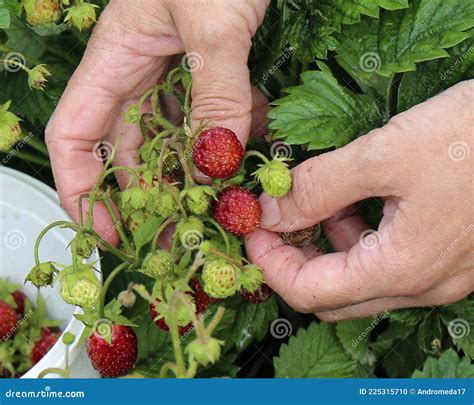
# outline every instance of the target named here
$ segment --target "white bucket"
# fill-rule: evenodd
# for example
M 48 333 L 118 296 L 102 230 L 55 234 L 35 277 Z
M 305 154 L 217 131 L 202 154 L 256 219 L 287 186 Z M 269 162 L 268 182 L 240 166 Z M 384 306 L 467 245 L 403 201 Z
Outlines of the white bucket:
M 70 220 L 67 214 L 60 206 L 56 192 L 43 183 L 22 173 L 0 166 L 0 278 L 22 285 L 26 276 L 34 265 L 34 244 L 41 231 L 52 222 L 60 220 Z M 57 284 L 53 287 L 42 288 L 40 292 L 46 303 L 47 313 L 50 318 L 62 321 L 61 330 L 76 335 L 76 340 L 69 348 L 69 360 L 71 376 L 78 378 L 91 378 L 100 376 L 92 367 L 85 353 L 84 348 L 79 346 L 79 338 L 84 328 L 83 324 L 73 317 L 73 313 L 82 313 L 79 308 L 66 304 L 60 297 Z M 54 228 L 43 238 L 39 251 L 40 261 L 55 261 L 65 264 L 71 263 L 70 252 L 66 250 L 73 233 L 69 230 Z M 37 378 L 42 371 L 49 368 L 65 368 L 66 347 L 60 338 L 43 359 L 25 374 L 22 378 Z M 21 289 L 34 303 L 36 298 L 37 290 L 30 282 Z M 90 259 L 96 261 L 98 257 L 97 251 Z M 95 266 L 100 272 L 100 262 Z M 58 377 L 51 374 L 47 377 Z

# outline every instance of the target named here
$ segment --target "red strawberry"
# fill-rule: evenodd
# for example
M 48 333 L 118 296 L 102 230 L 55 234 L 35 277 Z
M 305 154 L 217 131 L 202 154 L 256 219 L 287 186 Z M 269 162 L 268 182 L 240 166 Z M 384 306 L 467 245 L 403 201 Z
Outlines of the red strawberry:
M 16 290 L 11 294 L 16 304 L 16 310 L 18 314 L 19 315 L 23 316 L 24 314 L 25 305 L 25 301 L 27 298 L 25 294 L 21 291 L 20 290 Z
M 190 280 L 189 284 L 193 291 L 193 294 L 195 299 L 197 312 L 200 313 L 204 312 L 207 309 L 208 305 L 217 303 L 221 301 L 220 299 L 212 298 L 207 295 L 201 285 L 199 281 L 195 278 Z
M 125 374 L 134 367 L 137 360 L 138 354 L 137 336 L 131 327 L 119 325 L 113 325 L 111 329 L 111 343 L 109 344 L 105 338 L 96 330 L 88 339 L 86 345 L 87 353 L 94 368 L 98 371 L 105 377 L 117 377 Z
M 268 285 L 263 283 L 257 290 L 252 293 L 246 290 L 242 290 L 241 293 L 243 299 L 252 303 L 257 304 L 261 303 L 267 300 L 273 295 L 273 291 Z
M 156 318 L 160 315 L 157 311 L 155 305 L 151 304 L 150 304 L 149 308 L 150 310 L 150 315 L 152 319 L 158 327 L 159 328 L 164 331 L 168 331 L 170 330 L 164 318 L 164 317 L 157 319 Z M 183 335 L 189 331 L 193 327 L 193 323 L 191 321 L 190 323 L 184 326 L 182 326 L 178 328 L 180 336 L 181 335 Z
M 217 199 L 213 204 L 213 214 L 218 223 L 226 230 L 239 236 L 244 235 L 251 232 L 258 227 L 261 217 L 261 207 L 257 196 L 241 186 L 231 186 L 226 188 L 218 194 Z
M 212 178 L 225 178 L 231 176 L 239 169 L 244 153 L 243 147 L 233 131 L 220 127 L 205 129 L 195 140 L 192 152 L 192 158 L 195 165 L 202 173 Z
M 9 338 L 15 334 L 17 327 L 17 317 L 18 315 L 15 309 L 4 301 L 0 301 L 0 343 L 5 340 Z
M 34 345 L 32 349 L 31 355 L 31 359 L 33 364 L 37 364 L 48 352 L 56 343 L 58 339 L 56 334 L 52 333 L 52 332 L 48 327 L 42 329 L 41 334 L 41 338 Z

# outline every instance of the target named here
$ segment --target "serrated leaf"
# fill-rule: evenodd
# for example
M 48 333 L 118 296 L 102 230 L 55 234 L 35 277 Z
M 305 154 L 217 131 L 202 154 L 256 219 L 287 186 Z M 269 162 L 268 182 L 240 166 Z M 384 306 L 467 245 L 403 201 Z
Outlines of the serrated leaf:
M 443 332 L 441 319 L 436 312 L 434 312 L 421 322 L 418 329 L 418 340 L 420 348 L 429 354 L 435 354 L 439 352 L 439 348 L 438 345 L 442 342 Z
M 396 322 L 391 319 L 390 323 L 388 328 L 378 335 L 376 341 L 371 343 L 370 346 L 377 358 L 383 357 L 391 348 L 396 340 L 403 340 L 413 333 L 416 327 L 400 322 Z
M 391 320 L 398 322 L 402 322 L 412 326 L 414 326 L 421 322 L 433 312 L 433 309 L 429 308 L 409 308 L 407 309 L 403 309 L 390 312 L 389 316 Z
M 411 377 L 415 378 L 474 378 L 474 365 L 470 362 L 469 358 L 465 357 L 460 359 L 457 353 L 453 349 L 449 349 L 441 355 L 442 356 L 438 359 L 431 357 L 426 360 L 422 370 L 416 370 Z
M 375 364 L 376 359 L 369 347 L 371 333 L 383 318 L 377 317 L 366 317 L 368 318 L 363 318 L 340 322 L 336 326 L 336 333 L 340 342 L 348 353 L 350 353 L 353 358 L 365 365 L 369 365 L 371 366 Z
M 401 80 L 398 93 L 398 111 L 400 112 L 408 109 L 413 106 L 422 102 L 448 88 L 465 79 L 469 79 L 474 77 L 474 38 L 472 36 L 460 44 L 448 50 L 450 57 L 426 62 L 419 64 L 415 72 L 405 73 Z
M 449 333 L 455 344 L 461 349 L 472 359 L 474 359 L 474 301 L 469 299 L 465 299 L 457 303 L 446 306 L 445 308 L 455 313 L 456 317 L 443 318 Z
M 351 377 L 355 371 L 357 366 L 357 361 L 353 359 L 351 355 L 347 353 L 339 342 L 335 333 L 333 326 L 325 323 L 319 323 L 314 322 L 306 329 L 300 329 L 296 335 L 291 337 L 288 343 L 281 346 L 279 356 L 274 359 L 274 364 L 277 378 L 330 378 Z
M 27 61 L 29 57 L 37 59 L 43 54 L 46 48 L 46 41 L 31 30 L 23 21 L 16 17 L 11 20 L 9 28 L 5 31 L 8 37 L 5 47 L 13 49 L 22 54 L 26 57 Z
M 454 46 L 470 36 L 466 31 L 474 25 L 474 3 L 469 0 L 453 0 L 448 2 L 443 0 L 412 0 L 410 8 L 394 11 L 382 11 L 380 19 L 364 18 L 361 24 L 356 25 L 344 26 L 341 34 L 335 37 L 341 43 L 337 50 L 337 61 L 362 87 L 366 86 L 378 89 L 382 96 L 388 84 L 379 76 L 389 77 L 395 73 L 400 72 L 415 71 L 416 63 L 449 56 L 445 49 Z
M 380 7 L 389 10 L 395 10 L 408 7 L 408 0 L 322 0 L 320 4 L 321 11 L 330 18 L 337 29 L 340 30 L 342 24 L 352 24 L 360 22 L 362 15 L 373 17 L 379 17 Z
M 288 95 L 274 102 L 275 107 L 270 111 L 269 116 L 273 120 L 270 124 L 270 128 L 275 130 L 274 136 L 290 144 L 308 144 L 308 149 L 324 149 L 343 146 L 358 136 L 367 132 L 381 122 L 381 117 L 374 101 L 368 96 L 357 94 L 341 86 L 325 64 L 319 63 L 320 71 L 308 71 L 302 74 L 302 85 L 286 89 Z

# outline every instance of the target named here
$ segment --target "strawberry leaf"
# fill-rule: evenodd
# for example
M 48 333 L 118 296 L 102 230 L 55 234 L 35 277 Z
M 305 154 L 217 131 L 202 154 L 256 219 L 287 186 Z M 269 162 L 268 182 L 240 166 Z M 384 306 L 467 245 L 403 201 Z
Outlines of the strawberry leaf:
M 319 323 L 313 322 L 308 329 L 300 329 L 296 336 L 292 336 L 287 344 L 281 346 L 279 357 L 274 358 L 274 362 L 277 378 L 316 378 L 327 377 L 331 378 L 348 377 L 352 376 L 357 366 L 357 361 L 348 353 L 344 349 L 338 340 L 333 326 L 325 323 Z
M 288 95 L 274 102 L 275 108 L 270 111 L 269 117 L 273 119 L 270 128 L 275 130 L 275 138 L 284 139 L 289 144 L 308 144 L 308 149 L 323 149 L 342 146 L 380 124 L 382 119 L 375 103 L 370 97 L 354 93 L 340 85 L 327 66 L 319 62 L 320 71 L 308 71 L 302 74 L 302 85 L 286 89 Z
M 398 95 L 398 112 L 406 110 L 415 105 L 420 103 L 459 82 L 465 79 L 474 77 L 474 37 L 471 37 L 458 45 L 448 50 L 450 57 L 430 61 L 419 64 L 415 72 L 409 72 L 404 74 L 400 83 Z
M 381 90 L 386 86 L 383 76 L 387 78 L 398 72 L 415 71 L 416 63 L 450 56 L 444 48 L 449 48 L 461 42 L 471 35 L 466 31 L 474 25 L 474 2 L 467 0 L 454 0 L 447 2 L 443 0 L 414 0 L 409 8 L 395 11 L 381 13 L 380 19 L 363 18 L 362 24 L 345 26 L 340 34 L 335 38 L 341 43 L 337 50 L 337 61 L 362 86 L 369 86 Z
M 474 365 L 470 362 L 469 358 L 465 357 L 460 359 L 457 353 L 453 349 L 449 349 L 441 355 L 438 359 L 431 357 L 426 360 L 422 370 L 416 370 L 411 377 L 415 378 L 474 378 Z

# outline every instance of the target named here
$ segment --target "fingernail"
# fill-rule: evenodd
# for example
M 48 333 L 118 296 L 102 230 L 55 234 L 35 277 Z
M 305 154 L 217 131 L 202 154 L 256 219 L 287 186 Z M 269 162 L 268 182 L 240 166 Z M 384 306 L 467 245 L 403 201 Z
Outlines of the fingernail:
M 281 220 L 281 213 L 277 199 L 272 198 L 264 195 L 260 199 L 261 204 L 262 208 L 262 216 L 261 220 L 260 227 L 265 228 L 270 228 L 278 224 Z

